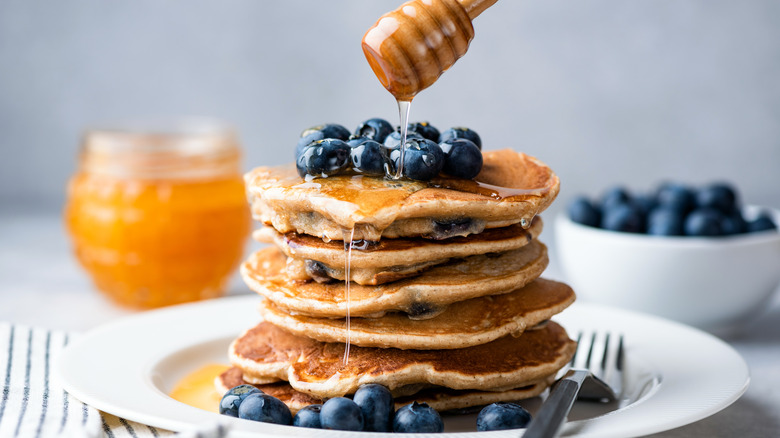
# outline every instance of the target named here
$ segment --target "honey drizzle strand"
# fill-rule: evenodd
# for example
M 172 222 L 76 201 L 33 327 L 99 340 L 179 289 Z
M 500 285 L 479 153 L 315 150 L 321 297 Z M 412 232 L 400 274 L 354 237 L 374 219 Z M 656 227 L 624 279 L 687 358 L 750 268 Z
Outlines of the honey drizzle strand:
M 344 356 L 342 361 L 344 366 L 348 364 L 351 339 L 351 326 L 350 303 L 350 299 L 351 255 L 353 247 L 354 227 L 348 230 L 342 230 L 345 255 L 345 287 L 346 309 L 346 339 Z

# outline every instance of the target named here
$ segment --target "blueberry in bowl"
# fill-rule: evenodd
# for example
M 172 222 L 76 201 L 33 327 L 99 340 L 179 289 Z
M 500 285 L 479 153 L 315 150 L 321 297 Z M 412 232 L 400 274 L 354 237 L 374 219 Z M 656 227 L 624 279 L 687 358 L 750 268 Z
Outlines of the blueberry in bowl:
M 640 195 L 628 190 L 606 202 L 607 196 L 577 196 L 555 220 L 556 255 L 564 275 L 582 299 L 652 313 L 724 335 L 732 332 L 756 317 L 766 306 L 780 283 L 780 210 L 742 204 L 735 186 L 720 182 L 699 187 L 669 182 L 640 196 L 649 198 L 650 209 L 639 204 Z M 644 230 L 627 229 L 637 216 L 644 222 Z

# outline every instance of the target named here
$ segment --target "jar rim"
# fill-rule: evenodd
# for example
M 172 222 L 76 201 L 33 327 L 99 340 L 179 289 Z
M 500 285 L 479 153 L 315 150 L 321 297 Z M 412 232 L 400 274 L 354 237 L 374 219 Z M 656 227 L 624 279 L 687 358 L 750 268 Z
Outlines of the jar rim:
M 125 152 L 131 148 L 134 152 L 149 153 L 161 152 L 199 153 L 212 152 L 221 149 L 234 149 L 237 145 L 237 135 L 235 129 L 230 125 L 215 118 L 188 118 L 160 119 L 144 120 L 140 119 L 96 125 L 86 130 L 83 137 L 82 145 L 85 151 L 102 153 Z
M 154 178 L 188 178 L 239 173 L 240 146 L 236 132 L 230 125 L 213 119 L 182 119 L 124 122 L 87 129 L 83 135 L 80 157 L 80 169 L 91 173 L 127 177 Z

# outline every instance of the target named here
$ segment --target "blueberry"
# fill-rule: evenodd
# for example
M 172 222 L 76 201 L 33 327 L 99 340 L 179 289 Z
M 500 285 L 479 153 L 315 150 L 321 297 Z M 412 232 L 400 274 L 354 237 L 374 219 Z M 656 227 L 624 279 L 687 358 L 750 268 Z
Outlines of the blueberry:
M 579 196 L 569 203 L 567 210 L 569 216 L 572 221 L 585 225 L 599 228 L 602 214 L 600 209 L 593 204 L 590 200 L 583 196 Z
M 474 131 L 468 128 L 464 127 L 453 127 L 442 132 L 438 140 L 440 144 L 441 143 L 453 139 L 461 138 L 471 140 L 481 151 L 482 147 L 482 142 L 480 136 Z
M 440 133 L 438 129 L 431 125 L 427 122 L 416 122 L 407 124 L 407 130 L 411 132 L 415 132 L 422 136 L 422 137 L 435 142 L 439 142 Z
M 392 171 L 389 157 L 386 149 L 379 142 L 366 138 L 361 138 L 354 140 L 347 141 L 351 148 L 350 154 L 351 164 L 354 171 L 367 175 L 382 176 Z
M 442 170 L 444 163 L 444 154 L 439 145 L 431 140 L 424 139 L 420 140 L 414 139 L 407 143 L 404 157 L 403 170 L 403 176 L 414 180 L 427 181 L 438 175 Z M 396 168 L 398 168 L 400 160 L 400 149 L 396 149 L 391 152 L 390 158 Z
M 684 224 L 684 230 L 686 235 L 691 236 L 719 236 L 723 234 L 722 227 L 722 214 L 716 210 L 711 208 L 703 208 L 692 211 L 686 218 Z
M 693 191 L 688 187 L 684 185 L 675 183 L 665 183 L 660 186 L 656 194 L 658 205 L 674 209 L 684 214 L 689 212 L 695 207 L 695 196 Z
M 389 149 L 395 149 L 399 147 L 400 143 L 400 132 L 395 131 L 388 135 L 385 139 L 383 143 L 384 146 Z M 419 134 L 415 132 L 407 132 L 407 145 L 410 140 L 422 140 L 425 138 Z
M 355 136 L 371 139 L 377 142 L 382 143 L 388 135 L 390 135 L 394 130 L 391 124 L 386 120 L 379 118 L 371 118 L 359 124 L 355 131 Z
M 384 386 L 377 384 L 368 384 L 360 387 L 354 395 L 353 400 L 361 409 L 364 420 L 364 431 L 388 432 L 392 431 L 392 419 L 394 412 L 394 403 L 393 398 L 389 390 Z
M 325 124 L 311 127 L 301 132 L 296 149 L 296 157 L 300 156 L 303 149 L 310 144 L 316 141 L 331 138 L 346 140 L 349 138 L 350 134 L 349 130 L 343 126 L 338 124 Z
M 530 413 L 520 405 L 515 403 L 499 402 L 487 406 L 480 411 L 477 418 L 477 430 L 482 431 L 501 430 L 523 428 L 528 424 L 531 419 Z
M 321 429 L 321 421 L 320 414 L 322 406 L 321 404 L 313 404 L 305 407 L 298 411 L 292 421 L 293 426 L 312 428 Z
M 777 230 L 777 226 L 768 213 L 761 213 L 756 219 L 752 220 L 747 223 L 747 231 L 751 233 L 756 232 L 771 230 Z
M 606 190 L 602 196 L 600 202 L 601 209 L 605 212 L 613 207 L 617 205 L 627 204 L 631 203 L 631 197 L 629 191 L 623 187 L 618 186 Z
M 742 215 L 738 208 L 731 213 L 723 216 L 722 219 L 721 226 L 723 235 L 732 235 L 746 233 L 748 230 L 748 224 Z
M 402 433 L 439 433 L 443 431 L 444 427 L 442 419 L 436 410 L 430 407 L 425 403 L 420 404 L 413 402 L 412 404 L 404 406 L 397 411 L 393 423 L 393 432 Z
M 361 409 L 354 401 L 344 397 L 336 397 L 328 400 L 323 404 L 320 413 L 320 420 L 323 429 L 360 431 L 363 430 L 364 421 Z
M 678 211 L 674 209 L 666 207 L 660 207 L 651 211 L 647 218 L 647 234 L 661 236 L 680 236 L 684 235 L 684 231 L 683 227 L 684 219 L 683 215 Z
M 219 407 L 219 413 L 225 415 L 236 417 L 239 417 L 238 410 L 241 403 L 247 396 L 256 393 L 262 393 L 259 389 L 251 385 L 245 384 L 231 388 L 222 398 Z
M 481 170 L 483 162 L 481 151 L 471 140 L 463 139 L 452 139 L 438 144 L 445 156 L 444 165 L 442 169 L 443 172 L 452 176 L 467 179 L 472 179 L 476 177 Z
M 628 204 L 618 204 L 604 210 L 602 214 L 601 228 L 612 231 L 616 231 L 638 233 L 644 232 L 644 218 L 635 206 Z
M 262 392 L 248 395 L 241 403 L 238 410 L 239 418 L 263 422 L 286 425 L 292 424 L 292 416 L 288 407 L 278 399 Z
M 632 197 L 631 202 L 640 212 L 642 214 L 646 216 L 654 209 L 658 206 L 657 200 L 655 196 L 650 194 L 637 194 Z
M 731 185 L 724 183 L 716 183 L 704 187 L 698 190 L 695 195 L 696 206 L 699 208 L 713 208 L 725 214 L 731 214 L 737 207 L 737 201 L 736 192 Z
M 339 173 L 348 168 L 350 161 L 350 147 L 345 141 L 337 139 L 325 139 L 323 140 L 318 140 L 304 149 L 297 159 L 296 163 L 297 171 L 302 178 L 308 175 L 325 177 Z

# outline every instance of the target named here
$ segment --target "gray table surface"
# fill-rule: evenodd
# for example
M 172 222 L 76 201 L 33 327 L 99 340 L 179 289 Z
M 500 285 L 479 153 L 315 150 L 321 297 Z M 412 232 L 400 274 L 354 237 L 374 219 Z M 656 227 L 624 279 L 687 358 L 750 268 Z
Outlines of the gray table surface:
M 71 254 L 70 246 L 59 215 L 55 213 L 14 213 L 5 211 L 0 214 L 0 321 L 54 329 L 82 332 L 134 312 L 114 305 L 97 293 Z M 698 422 L 652 436 L 657 438 L 688 437 L 780 437 L 780 297 L 777 293 L 771 306 L 750 325 L 737 334 L 724 339 L 746 359 L 751 371 L 751 382 L 746 394 L 733 404 L 715 415 Z M 230 295 L 250 293 L 238 278 L 233 278 L 230 289 Z M 545 274 L 549 278 L 566 279 L 561 276 L 553 252 L 551 263 Z M 549 230 L 541 238 L 549 244 L 554 237 Z

